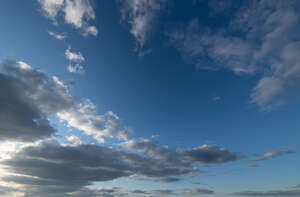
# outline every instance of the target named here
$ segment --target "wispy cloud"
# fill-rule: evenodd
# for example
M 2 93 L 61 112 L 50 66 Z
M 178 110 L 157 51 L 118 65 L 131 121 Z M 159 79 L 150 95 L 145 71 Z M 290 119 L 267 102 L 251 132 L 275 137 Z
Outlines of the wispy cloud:
M 56 39 L 61 40 L 65 40 L 66 36 L 67 37 L 65 33 L 60 34 L 50 31 L 48 31 L 48 34 Z
M 121 10 L 122 16 L 123 21 L 127 21 L 130 25 L 130 33 L 135 37 L 137 44 L 137 48 L 143 48 L 145 44 L 149 37 L 151 30 L 152 32 L 152 27 L 160 10 L 164 7 L 166 0 L 151 0 L 153 1 L 145 0 L 124 0 L 126 1 L 121 1 L 121 6 L 122 6 Z
M 287 99 L 290 91 L 297 91 L 300 80 L 299 76 L 300 66 L 299 56 L 295 55 L 300 52 L 299 19 L 299 15 L 296 9 L 299 5 L 299 1 L 287 1 L 281 0 L 275 4 L 268 0 L 255 1 L 247 1 L 228 21 L 228 26 L 220 28 L 213 28 L 202 25 L 198 19 L 191 20 L 187 25 L 168 33 L 170 41 L 181 54 L 185 61 L 195 65 L 199 68 L 212 70 L 227 69 L 232 71 L 237 74 L 260 74 L 262 76 L 257 85 L 252 91 L 250 97 L 250 102 L 255 104 L 264 110 L 270 110 L 283 104 Z
M 267 153 L 261 154 L 256 154 L 257 157 L 252 159 L 247 160 L 250 162 L 254 162 L 266 160 L 272 158 L 273 158 L 286 154 L 294 154 L 295 152 L 295 150 L 291 148 L 287 148 L 289 149 L 282 150 L 270 151 L 265 152 Z
M 98 29 L 94 26 L 89 24 L 90 19 L 91 20 L 95 20 L 96 16 L 95 15 L 94 9 L 91 4 L 89 0 L 37 0 L 40 4 L 42 9 L 47 17 L 54 21 L 58 20 L 56 19 L 59 14 L 59 13 L 63 13 L 64 17 L 64 22 L 71 25 L 75 28 L 81 30 L 82 34 L 85 35 L 90 35 L 97 36 L 98 34 Z

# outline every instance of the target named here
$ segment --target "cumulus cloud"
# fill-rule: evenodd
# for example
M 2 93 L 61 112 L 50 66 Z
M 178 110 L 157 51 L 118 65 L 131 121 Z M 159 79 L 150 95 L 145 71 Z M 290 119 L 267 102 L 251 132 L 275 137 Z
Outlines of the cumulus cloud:
M 0 106 L 1 106 L 0 119 L 1 124 L 0 129 L 0 140 L 11 140 L 32 141 L 39 138 L 52 136 L 51 135 L 56 131 L 51 125 L 48 119 L 48 115 L 53 113 L 60 108 L 63 109 L 70 106 L 71 100 L 64 87 L 52 80 L 47 78 L 41 71 L 34 69 L 25 63 L 24 62 L 6 61 L 1 65 L 4 69 L 4 73 L 0 73 L 1 89 L 6 93 L 0 95 L 1 99 Z
M 246 2 L 227 20 L 228 26 L 220 28 L 213 28 L 205 26 L 197 19 L 190 21 L 188 25 L 179 28 L 168 34 L 171 43 L 180 53 L 186 62 L 195 65 L 199 68 L 212 70 L 227 69 L 237 74 L 258 74 L 263 75 L 256 87 L 253 88 L 250 98 L 250 102 L 255 104 L 264 110 L 270 110 L 283 104 L 288 98 L 291 91 L 297 92 L 299 83 L 299 57 L 295 54 L 298 54 L 300 49 L 299 44 L 300 39 L 299 34 L 300 30 L 299 25 L 299 2 L 294 0 L 290 1 L 279 0 L 275 5 L 271 0 L 255 0 Z
M 122 15 L 122 19 L 130 24 L 130 32 L 135 38 L 137 43 L 137 47 L 142 49 L 144 45 L 147 40 L 152 29 L 152 26 L 160 10 L 163 8 L 166 1 L 164 0 L 151 0 L 153 1 L 145 0 L 124 0 L 126 1 L 121 1 L 122 6 L 121 11 Z
M 0 129 L 0 136 L 1 140 L 8 140 L 31 141 L 41 138 L 48 137 L 55 133 L 55 129 L 50 125 L 49 118 L 52 116 L 56 116 L 62 121 L 66 122 L 68 126 L 84 132 L 85 134 L 90 135 L 100 142 L 104 142 L 104 137 L 119 138 L 125 139 L 127 134 L 127 129 L 121 125 L 118 117 L 112 112 L 108 112 L 100 116 L 96 111 L 96 107 L 89 99 L 81 103 L 76 103 L 73 98 L 69 93 L 67 86 L 55 76 L 50 78 L 41 71 L 33 68 L 24 62 L 7 61 L 1 64 L 5 72 L 0 73 L 1 89 L 7 94 L 1 94 L 0 99 L 1 112 L 0 113 L 1 124 Z
M 95 20 L 96 16 L 95 15 L 94 9 L 91 4 L 89 0 L 38 0 L 39 3 L 46 16 L 55 21 L 60 12 L 64 15 L 64 20 L 66 24 L 70 24 L 71 25 L 75 28 L 81 30 L 82 34 L 85 35 L 91 35 L 96 36 L 98 35 L 98 31 L 96 27 L 92 25 L 88 24 L 90 20 Z

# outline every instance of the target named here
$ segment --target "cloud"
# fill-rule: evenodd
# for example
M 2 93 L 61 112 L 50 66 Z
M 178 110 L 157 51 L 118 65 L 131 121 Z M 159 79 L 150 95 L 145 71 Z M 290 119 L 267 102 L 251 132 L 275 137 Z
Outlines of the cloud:
M 62 7 L 64 3 L 64 0 L 38 0 L 38 1 L 40 4 L 47 17 L 49 17 L 51 19 L 55 19 L 55 18 L 57 15 L 59 11 Z
M 80 62 L 85 61 L 85 59 L 81 53 L 79 52 L 72 52 L 70 48 L 69 48 L 65 51 L 65 55 L 68 60 L 75 62 Z
M 66 35 L 64 34 L 58 34 L 54 32 L 50 31 L 48 31 L 48 34 L 56 39 L 60 40 L 64 40 L 66 37 Z
M 184 194 L 189 195 L 210 195 L 214 194 L 214 191 L 206 189 L 193 188 L 191 189 L 186 189 L 184 190 Z
M 187 166 L 191 165 L 189 163 L 182 160 L 181 155 L 180 155 L 175 151 L 170 150 L 166 147 L 161 147 L 159 146 L 155 143 L 154 142 L 147 139 L 141 139 L 137 140 L 129 140 L 125 142 L 122 143 L 121 146 L 129 150 L 135 151 L 136 152 L 140 152 L 143 154 L 156 159 L 162 160 L 170 165 L 175 166 Z
M 81 145 L 83 143 L 81 139 L 77 136 L 73 135 L 67 137 L 68 142 L 69 142 L 75 145 Z
M 76 103 L 73 98 L 69 93 L 67 86 L 55 76 L 50 78 L 41 71 L 33 68 L 24 62 L 7 61 L 1 64 L 5 72 L 0 73 L 1 89 L 7 93 L 0 96 L 1 100 L 0 104 L 1 110 L 0 115 L 0 119 L 2 123 L 0 127 L 0 136 L 1 140 L 33 141 L 40 138 L 49 137 L 57 131 L 49 123 L 49 118 L 53 116 L 57 117 L 62 121 L 66 122 L 68 126 L 84 132 L 85 134 L 90 135 L 100 142 L 104 142 L 104 137 L 119 138 L 125 139 L 128 132 L 128 130 L 120 124 L 119 118 L 112 112 L 108 112 L 100 116 L 96 111 L 96 107 L 91 101 L 86 99 L 81 103 Z
M 256 154 L 258 157 L 251 159 L 247 160 L 250 162 L 254 162 L 266 160 L 272 158 L 273 158 L 286 154 L 293 154 L 295 153 L 294 149 L 290 148 L 289 149 L 283 150 L 271 151 L 273 150 L 269 151 L 265 152 L 267 153 L 261 154 Z
M 158 13 L 163 8 L 166 1 L 164 0 L 154 0 L 150 1 L 146 0 L 124 0 L 126 1 L 121 1 L 122 3 L 121 2 L 122 9 L 121 7 L 122 19 L 123 21 L 127 21 L 129 23 L 131 27 L 130 32 L 135 38 L 137 43 L 137 48 L 143 48 L 147 40 L 152 29 L 152 26 L 154 23 Z
M 70 63 L 67 69 L 70 73 L 74 73 L 83 74 L 85 71 L 84 66 L 82 64 L 85 60 L 84 56 L 79 52 L 72 52 L 70 46 L 65 52 L 66 59 L 70 61 Z
M 265 196 L 276 197 L 274 196 L 283 197 L 295 197 L 300 195 L 300 190 L 276 190 L 272 191 L 245 191 L 234 193 L 232 194 L 239 196 L 254 196 L 261 197 Z
M 62 195 L 72 192 L 78 192 L 83 191 L 86 187 L 96 182 L 108 181 L 123 177 L 127 177 L 135 175 L 156 178 L 166 178 L 170 176 L 178 176 L 188 174 L 194 171 L 195 169 L 179 167 L 173 167 L 161 160 L 133 153 L 129 153 L 102 146 L 81 144 L 76 146 L 62 145 L 55 141 L 51 141 L 47 140 L 23 147 L 16 152 L 12 153 L 9 158 L 0 160 L 1 167 L 2 165 L 8 174 L 2 177 L 2 181 L 9 183 L 17 184 L 28 196 L 40 193 L 45 193 L 53 195 L 58 194 Z M 110 191 L 104 191 L 107 193 Z
M 96 27 L 92 25 L 88 24 L 90 20 L 95 20 L 96 16 L 95 15 L 94 9 L 91 4 L 89 0 L 37 0 L 40 4 L 42 9 L 47 17 L 55 21 L 60 12 L 64 15 L 64 22 L 71 25 L 75 28 L 81 30 L 82 34 L 87 36 L 88 35 L 98 36 L 98 31 Z
M 218 147 L 213 145 L 203 145 L 201 146 L 196 148 L 183 150 L 181 153 L 185 158 L 188 161 L 195 162 L 199 162 L 203 164 L 217 164 L 235 161 L 239 159 L 238 155 L 223 148 Z
M 0 73 L 0 82 L 1 90 L 6 93 L 0 95 L 1 100 L 0 105 L 1 110 L 0 115 L 0 120 L 1 124 L 0 129 L 0 139 L 3 140 L 32 141 L 41 138 L 50 136 L 56 131 L 51 125 L 48 119 L 48 115 L 53 113 L 59 109 L 63 109 L 69 106 L 72 100 L 63 87 L 54 81 L 47 78 L 42 72 L 32 68 L 24 62 L 7 61 L 1 64 L 5 72 Z
M 250 96 L 250 103 L 255 104 L 264 110 L 271 110 L 285 103 L 293 92 L 297 92 L 300 80 L 299 75 L 300 70 L 299 57 L 295 54 L 299 54 L 300 50 L 299 24 L 300 20 L 298 12 L 299 1 L 288 1 L 280 0 L 275 4 L 270 0 L 255 0 L 246 2 L 229 16 L 225 18 L 227 25 L 220 27 L 209 27 L 202 23 L 197 19 L 193 19 L 186 25 L 180 26 L 174 30 L 167 33 L 171 43 L 178 51 L 186 62 L 190 64 L 194 64 L 197 68 L 213 70 L 226 69 L 238 74 L 256 74 L 262 77 L 253 89 Z
M 81 74 L 85 73 L 85 71 L 83 65 L 79 64 L 81 63 L 76 63 L 75 65 L 69 64 L 71 65 L 67 66 L 67 71 L 71 73 L 76 73 Z

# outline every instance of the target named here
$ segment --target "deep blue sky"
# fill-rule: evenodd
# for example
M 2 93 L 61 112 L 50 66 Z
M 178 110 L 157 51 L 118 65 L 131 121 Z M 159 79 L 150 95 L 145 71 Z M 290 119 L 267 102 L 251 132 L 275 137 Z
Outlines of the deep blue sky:
M 130 190 L 180 189 L 197 187 L 214 190 L 215 196 L 243 191 L 264 192 L 281 191 L 282 197 L 291 196 L 288 188 L 300 184 L 299 169 L 300 159 L 298 153 L 300 136 L 299 132 L 300 124 L 298 120 L 300 103 L 298 93 L 300 60 L 296 55 L 300 53 L 299 40 L 299 2 L 291 0 L 275 2 L 267 0 L 236 1 L 214 0 L 177 1 L 157 0 L 148 2 L 141 0 L 137 11 L 132 10 L 133 0 L 115 1 L 77 1 L 87 3 L 95 14 L 94 18 L 81 18 L 83 24 L 77 27 L 75 22 L 66 22 L 64 8 L 56 8 L 58 13 L 52 18 L 43 6 L 46 0 L 16 1 L 7 0 L 1 2 L 0 11 L 0 56 L 2 61 L 9 59 L 23 62 L 42 71 L 49 77 L 56 76 L 67 86 L 75 102 L 79 103 L 87 99 L 94 103 L 98 114 L 103 114 L 109 110 L 118 115 L 120 124 L 132 132 L 126 140 L 147 139 L 156 143 L 160 147 L 166 145 L 172 150 L 196 148 L 205 144 L 224 148 L 239 155 L 237 161 L 208 165 L 200 163 L 200 170 L 207 171 L 192 178 L 185 178 L 181 182 L 163 183 L 152 181 L 133 181 L 132 183 L 119 179 L 108 182 L 96 182 L 97 186 L 111 187 L 115 186 Z M 62 135 L 78 135 L 85 144 L 98 143 L 90 136 L 85 136 L 85 131 L 69 123 L 72 131 L 63 125 L 55 115 L 49 118 Z M 75 54 L 82 54 L 84 61 L 68 58 L 65 52 L 68 48 Z M 69 65 L 83 65 L 83 73 L 68 72 L 67 67 Z M 102 146 L 113 146 L 124 141 L 113 138 L 107 138 Z M 131 33 L 138 18 L 145 25 L 135 34 Z M 84 32 L 92 25 L 98 29 L 98 34 Z M 48 32 L 67 36 L 61 40 L 53 38 Z M 192 181 L 208 183 L 208 185 L 192 185 Z M 68 143 L 62 137 L 58 137 L 61 143 Z M 261 161 L 248 161 L 261 156 Z M 288 154 L 286 149 L 293 149 L 293 154 Z M 271 152 L 276 152 L 275 156 L 267 156 Z M 241 196 L 254 195 L 241 192 Z M 251 163 L 260 167 L 248 167 Z M 139 40 L 139 36 L 144 36 L 143 41 Z M 155 193 L 151 195 L 164 195 Z

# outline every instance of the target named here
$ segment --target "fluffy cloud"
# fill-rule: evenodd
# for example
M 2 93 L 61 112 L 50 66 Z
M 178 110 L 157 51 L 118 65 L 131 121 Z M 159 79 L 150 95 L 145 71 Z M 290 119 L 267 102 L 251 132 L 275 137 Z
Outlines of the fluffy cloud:
M 82 64 L 83 61 L 85 61 L 85 59 L 83 55 L 79 52 L 77 52 L 71 51 L 71 50 L 70 46 L 65 52 L 66 59 L 70 61 L 70 63 L 68 67 L 67 68 L 68 71 L 72 73 L 76 73 L 83 74 L 85 72 L 84 67 Z
M 159 11 L 162 9 L 166 1 L 164 0 L 151 0 L 153 1 L 145 0 L 124 0 L 126 1 L 121 1 L 122 3 L 122 7 L 121 11 L 123 20 L 128 22 L 129 23 L 131 27 L 130 32 L 135 38 L 138 46 L 137 47 L 142 49 L 149 36 L 150 31 L 151 33 L 151 28 Z
M 245 2 L 233 16 L 227 21 L 228 26 L 220 28 L 211 28 L 203 25 L 196 19 L 193 20 L 186 26 L 169 33 L 170 41 L 181 54 L 185 61 L 195 65 L 199 68 L 214 70 L 221 69 L 227 69 L 239 74 L 254 74 L 258 73 L 262 75 L 256 87 L 251 91 L 250 102 L 255 104 L 264 110 L 270 110 L 282 104 L 286 101 L 290 91 L 297 91 L 300 80 L 299 75 L 300 67 L 298 55 L 300 51 L 299 43 L 300 39 L 299 34 L 300 30 L 299 25 L 299 2 L 294 0 L 288 1 L 280 0 L 275 4 L 270 0 L 254 0 Z
M 94 10 L 89 0 L 38 0 L 39 3 L 46 16 L 53 20 L 55 20 L 59 13 L 63 13 L 64 15 L 64 19 L 65 23 L 69 24 L 76 28 L 76 29 L 80 29 L 82 31 L 83 35 L 90 35 L 97 36 L 98 32 L 97 28 L 96 27 L 89 24 L 90 19 L 91 20 L 95 20 L 95 15 Z
M 63 109 L 71 105 L 71 99 L 64 87 L 52 80 L 47 78 L 41 71 L 35 70 L 23 62 L 6 61 L 1 66 L 5 69 L 4 73 L 0 73 L 1 90 L 6 92 L 5 94 L 1 94 L 0 105 L 1 109 L 0 116 L 0 123 L 1 121 L 0 132 L 1 140 L 11 140 L 32 141 L 44 137 L 50 136 L 56 131 L 49 123 L 48 116 L 59 109 Z
M 73 135 L 67 137 L 68 142 L 69 142 L 75 145 L 81 145 L 83 143 L 81 139 L 77 136 Z
M 70 48 L 69 48 L 65 51 L 65 55 L 68 60 L 76 62 L 80 62 L 85 61 L 85 59 L 81 53 L 79 52 L 72 52 Z
M 78 129 L 88 135 L 92 136 L 100 142 L 104 141 L 103 137 L 120 138 L 126 138 L 127 133 L 127 129 L 119 124 L 119 119 L 112 111 L 102 115 L 97 114 L 96 107 L 91 101 L 87 100 L 81 103 L 75 103 L 71 95 L 69 94 L 67 86 L 56 77 L 48 78 L 43 72 L 35 69 L 23 62 L 5 61 L 2 65 L 4 72 L 0 73 L 1 89 L 7 93 L 0 96 L 1 100 L 0 105 L 1 108 L 0 117 L 1 124 L 0 129 L 0 134 L 1 140 L 8 140 L 31 141 L 45 137 L 50 137 L 55 131 L 48 119 L 52 116 L 58 117 L 61 121 L 65 121 L 68 126 Z

